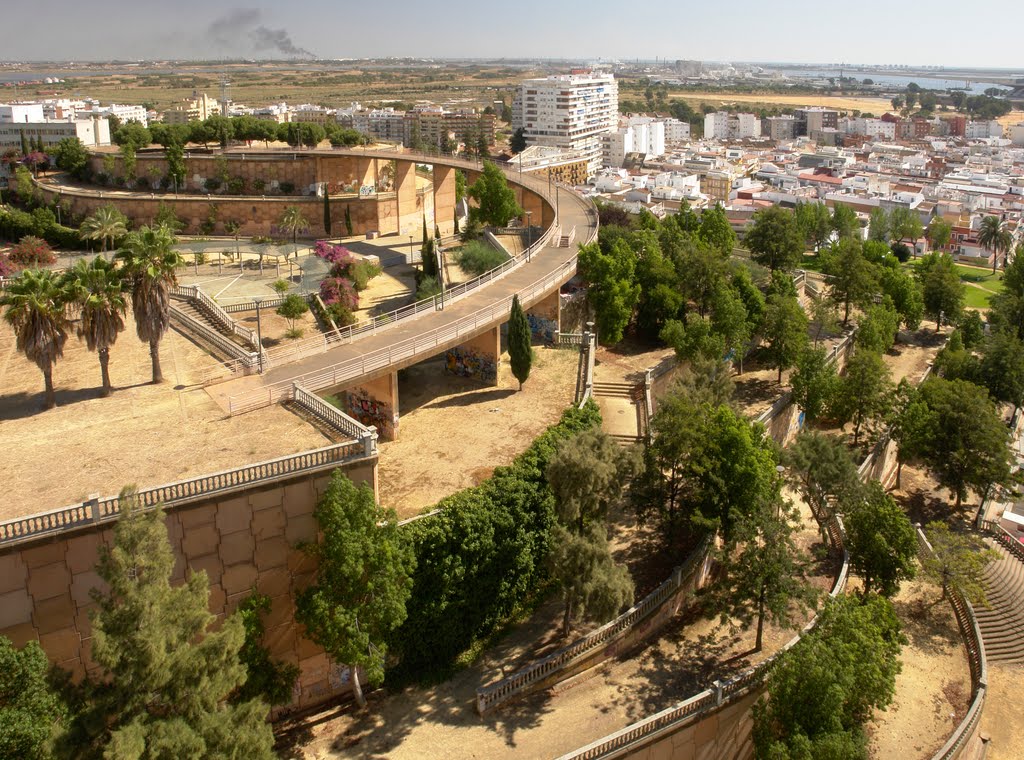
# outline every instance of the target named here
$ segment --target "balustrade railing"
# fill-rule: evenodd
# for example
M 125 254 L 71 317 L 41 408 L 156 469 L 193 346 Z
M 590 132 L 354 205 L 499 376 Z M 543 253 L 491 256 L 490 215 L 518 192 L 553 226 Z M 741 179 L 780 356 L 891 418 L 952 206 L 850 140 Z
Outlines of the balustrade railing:
M 248 351 L 237 343 L 211 327 L 204 322 L 196 319 L 191 315 L 172 306 L 170 313 L 171 317 L 183 325 L 189 332 L 211 344 L 224 353 L 229 358 L 228 365 L 245 369 L 250 369 L 259 365 L 259 359 L 257 353 Z
M 377 431 L 374 426 L 367 427 L 325 400 L 296 384 L 293 386 L 292 401 L 325 424 L 339 432 L 364 443 L 366 455 L 376 454 Z

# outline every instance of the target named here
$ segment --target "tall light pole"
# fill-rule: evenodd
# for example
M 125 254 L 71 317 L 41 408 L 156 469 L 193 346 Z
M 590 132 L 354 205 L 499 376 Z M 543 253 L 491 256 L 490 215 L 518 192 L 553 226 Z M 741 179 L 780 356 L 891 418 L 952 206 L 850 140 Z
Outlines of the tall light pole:
M 257 350 L 259 374 L 262 374 L 264 370 L 263 361 L 260 306 L 263 298 L 258 296 L 253 298 L 256 307 L 257 327 Z
M 529 263 L 531 261 L 532 233 L 532 211 L 527 210 L 525 213 L 527 217 L 528 237 L 527 259 Z
M 409 265 L 412 266 L 414 262 L 413 261 L 413 235 L 409 234 Z M 422 259 L 421 264 L 422 266 Z

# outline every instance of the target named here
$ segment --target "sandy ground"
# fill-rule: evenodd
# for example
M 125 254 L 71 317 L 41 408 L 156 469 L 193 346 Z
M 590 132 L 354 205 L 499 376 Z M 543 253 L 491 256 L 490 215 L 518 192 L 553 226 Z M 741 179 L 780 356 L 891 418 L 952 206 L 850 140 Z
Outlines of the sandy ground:
M 880 760 L 888 758 L 930 758 L 941 746 L 966 714 L 971 692 L 970 674 L 965 652 L 952 608 L 942 600 L 939 589 L 927 582 L 916 580 L 905 584 L 894 600 L 908 643 L 901 652 L 902 672 L 897 676 L 895 699 L 886 711 L 877 713 L 868 728 L 871 756 Z
M 772 93 L 738 94 L 710 91 L 708 92 L 687 92 L 673 93 L 672 100 L 685 100 L 690 103 L 694 101 L 718 104 L 741 103 L 775 104 L 785 106 L 817 106 L 843 110 L 856 110 L 873 113 L 878 116 L 892 108 L 889 98 L 863 96 L 859 97 L 804 94 L 794 95 L 781 95 Z
M 1024 747 L 1024 723 L 1021 719 L 1020 711 L 1024 698 L 1024 666 L 988 662 L 988 684 L 985 705 L 981 720 L 981 734 L 991 739 L 988 745 L 987 760 L 1015 760 L 1021 756 L 1021 747 Z
M 293 341 L 285 335 L 290 326 L 290 320 L 280 316 L 276 313 L 276 309 L 261 309 L 259 324 L 263 345 L 266 349 Z M 295 320 L 295 327 L 303 331 L 301 338 L 308 338 L 320 333 L 316 319 L 310 310 Z M 257 327 L 257 320 L 255 310 L 237 312 L 230 314 L 236 322 L 250 328 L 255 331 Z
M 443 357 L 425 361 L 399 373 L 400 420 L 398 441 L 381 443 L 380 470 L 380 495 L 383 505 L 395 508 L 401 518 L 412 516 L 433 505 L 441 498 L 487 479 L 495 466 L 509 464 L 542 431 L 557 421 L 574 396 L 578 351 L 535 346 L 535 358 L 529 378 L 520 392 L 510 369 L 507 352 L 502 356 L 497 387 L 486 387 L 468 379 L 450 376 L 444 370 Z
M 42 374 L 16 350 L 14 335 L 5 322 L 0 321 L 0 437 L 7 453 L 4 464 L 5 499 L 0 504 L 0 519 L 50 510 L 83 500 L 91 494 L 113 495 L 128 483 L 152 486 L 327 445 L 331 442 L 298 417 L 279 406 L 228 419 L 201 388 L 188 387 L 199 370 L 216 365 L 206 353 L 172 329 L 160 344 L 165 383 L 152 386 L 148 345 L 138 340 L 129 314 L 128 325 L 112 349 L 110 370 L 115 390 L 111 398 L 99 398 L 100 373 L 97 358 L 72 334 L 54 371 L 58 408 L 42 412 Z
M 442 756 L 456 758 L 552 757 L 582 746 L 704 689 L 716 677 L 741 670 L 769 656 L 793 636 L 793 632 L 766 625 L 764 650 L 751 653 L 754 631 L 738 631 L 692 614 L 681 615 L 633 657 L 608 662 L 582 676 L 498 709 L 482 719 L 474 711 L 475 687 L 515 670 L 538 639 L 550 638 L 560 611 L 557 599 L 541 607 L 529 622 L 518 626 L 471 667 L 434 688 L 410 687 L 394 695 L 373 694 L 368 712 L 354 715 L 346 706 L 307 725 L 306 732 L 296 737 L 301 746 L 290 756 L 306 758 L 362 757 L 417 758 Z M 817 567 L 814 582 L 822 591 L 830 586 L 834 563 L 827 562 Z M 817 530 L 808 521 L 800 535 L 800 544 L 807 546 L 817 542 Z M 797 622 L 802 625 L 808 615 L 798 615 Z

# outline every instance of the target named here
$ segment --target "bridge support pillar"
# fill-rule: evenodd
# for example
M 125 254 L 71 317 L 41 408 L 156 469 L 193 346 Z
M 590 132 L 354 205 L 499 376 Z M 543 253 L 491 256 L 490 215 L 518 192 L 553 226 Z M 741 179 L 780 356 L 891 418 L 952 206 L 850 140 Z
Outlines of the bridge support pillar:
M 420 234 L 421 230 L 423 209 L 418 209 L 416 186 L 416 164 L 411 161 L 396 160 L 395 183 L 399 232 L 399 235 Z
M 555 337 L 560 330 L 561 302 L 559 290 L 556 290 L 527 309 L 526 314 L 533 337 L 549 344 L 554 343 Z
M 397 371 L 346 389 L 343 394 L 346 413 L 366 426 L 376 426 L 381 441 L 389 441 L 397 439 L 399 423 L 399 404 Z
M 522 201 L 520 205 L 524 208 L 524 214 L 522 220 L 525 225 L 528 221 L 538 231 L 535 237 L 541 234 L 539 230 L 545 228 L 553 222 L 553 212 L 548 210 L 551 208 L 545 203 L 541 197 L 531 192 L 524 192 L 522 195 Z M 526 212 L 530 213 L 529 218 Z
M 454 218 L 456 202 L 456 169 L 452 167 L 433 165 L 434 215 L 435 222 L 443 237 L 454 234 Z
M 445 355 L 446 365 L 446 372 L 459 376 L 470 378 L 492 386 L 498 386 L 498 374 L 501 358 L 500 324 L 460 345 L 446 351 Z

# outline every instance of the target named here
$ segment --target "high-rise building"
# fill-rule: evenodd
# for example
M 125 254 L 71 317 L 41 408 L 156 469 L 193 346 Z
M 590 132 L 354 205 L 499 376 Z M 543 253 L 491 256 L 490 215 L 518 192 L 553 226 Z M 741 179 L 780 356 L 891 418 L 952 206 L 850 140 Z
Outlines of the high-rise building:
M 743 139 L 760 137 L 762 133 L 761 126 L 761 120 L 755 115 L 751 113 L 712 112 L 705 116 L 705 122 L 704 137 L 710 139 Z
M 613 75 L 585 70 L 574 70 L 569 74 L 526 80 L 520 84 L 513 105 L 513 128 L 523 128 L 527 144 L 560 148 L 573 151 L 580 151 L 587 160 L 591 176 L 601 168 L 602 136 L 617 129 L 618 115 L 618 87 Z

